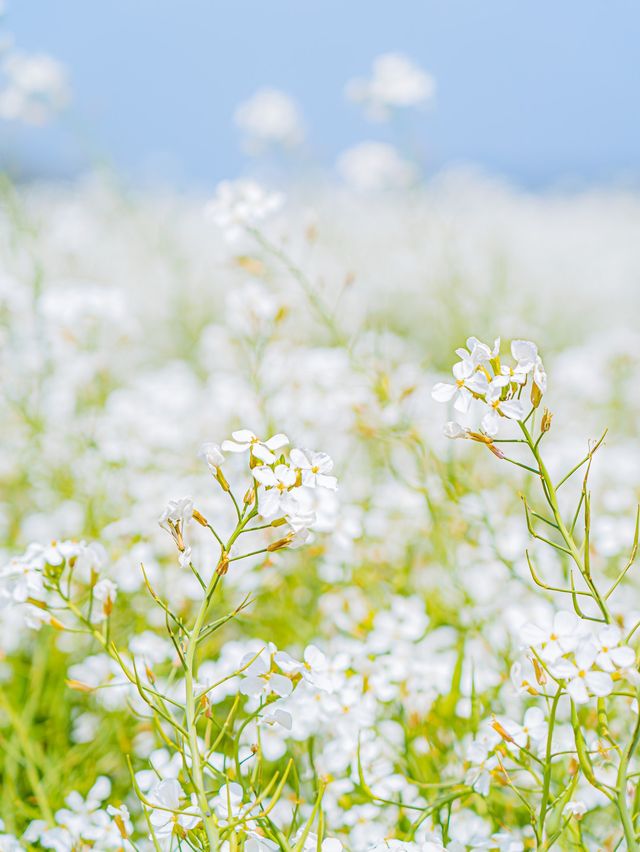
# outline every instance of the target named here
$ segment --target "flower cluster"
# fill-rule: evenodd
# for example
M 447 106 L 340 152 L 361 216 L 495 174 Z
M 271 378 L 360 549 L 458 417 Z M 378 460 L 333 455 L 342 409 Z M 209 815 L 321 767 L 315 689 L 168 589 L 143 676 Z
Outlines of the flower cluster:
M 469 414 L 474 401 L 481 403 L 479 415 L 481 433 L 490 438 L 497 436 L 502 418 L 521 421 L 526 417 L 526 401 L 525 390 L 529 383 L 529 402 L 536 408 L 547 388 L 546 374 L 535 344 L 525 340 L 514 340 L 511 345 L 511 354 L 515 363 L 511 365 L 502 362 L 500 350 L 500 338 L 496 339 L 492 347 L 471 336 L 467 341 L 467 347 L 455 350 L 460 359 L 452 368 L 454 383 L 439 382 L 433 387 L 432 396 L 436 401 L 452 403 L 456 412 L 461 415 Z M 452 421 L 446 424 L 445 433 L 450 438 L 479 438 L 467 425 Z
M 640 683 L 640 678 L 635 668 L 636 656 L 634 650 L 622 642 L 622 633 L 616 625 L 609 625 L 597 631 L 590 631 L 584 622 L 572 612 L 558 611 L 550 623 L 543 627 L 529 622 L 523 625 L 520 632 L 522 639 L 531 649 L 551 677 L 566 684 L 566 691 L 577 704 L 588 703 L 590 696 L 604 697 L 614 690 L 614 679 L 619 681 L 623 677 L 630 678 L 634 684 Z

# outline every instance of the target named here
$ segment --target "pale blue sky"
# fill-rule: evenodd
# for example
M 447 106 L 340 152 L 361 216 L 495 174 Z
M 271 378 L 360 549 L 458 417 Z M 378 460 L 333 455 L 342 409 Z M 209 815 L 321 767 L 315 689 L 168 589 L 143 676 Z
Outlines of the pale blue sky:
M 22 49 L 48 51 L 70 66 L 75 96 L 72 113 L 54 129 L 38 130 L 1 127 L 0 154 L 30 174 L 65 174 L 100 157 L 125 175 L 143 179 L 158 173 L 171 181 L 205 186 L 242 171 L 245 163 L 232 122 L 233 107 L 263 84 L 290 91 L 304 110 L 311 142 L 305 156 L 312 162 L 331 164 L 342 148 L 365 139 L 390 139 L 389 129 L 370 124 L 341 94 L 347 78 L 367 73 L 376 54 L 390 50 L 404 52 L 435 75 L 439 90 L 433 108 L 403 121 L 399 131 L 403 144 L 423 158 L 429 172 L 448 164 L 471 163 L 527 185 L 549 184 L 564 179 L 592 182 L 640 177 L 640 4 L 635 0 L 389 0 L 180 0 L 9 0 L 8 25 Z

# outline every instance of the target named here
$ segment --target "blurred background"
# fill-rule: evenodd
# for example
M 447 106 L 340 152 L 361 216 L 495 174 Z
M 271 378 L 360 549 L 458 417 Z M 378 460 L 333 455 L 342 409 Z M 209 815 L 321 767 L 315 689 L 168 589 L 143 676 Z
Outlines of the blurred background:
M 608 4 L 587 0 L 518 2 L 507 0 L 374 3 L 332 0 L 314 4 L 283 0 L 276 3 L 149 0 L 98 2 L 81 0 L 7 2 L 3 17 L 4 78 L 18 87 L 44 85 L 44 96 L 55 101 L 56 121 L 17 115 L 16 92 L 0 110 L 0 154 L 2 169 L 19 178 L 71 177 L 100 165 L 138 184 L 158 183 L 181 187 L 206 187 L 255 167 L 258 152 L 261 171 L 292 174 L 339 171 L 342 152 L 364 142 L 393 143 L 415 172 L 428 176 L 444 168 L 469 164 L 526 188 L 612 184 L 636 185 L 640 174 L 640 118 L 638 108 L 640 5 L 629 0 Z M 423 76 L 414 79 L 413 101 L 404 89 L 398 94 L 412 110 L 394 109 L 391 115 L 362 108 L 365 81 L 375 81 L 375 58 L 388 53 L 405 58 Z M 15 68 L 15 56 L 36 57 L 48 54 L 60 65 L 49 69 Z M 255 111 L 237 109 L 261 92 Z

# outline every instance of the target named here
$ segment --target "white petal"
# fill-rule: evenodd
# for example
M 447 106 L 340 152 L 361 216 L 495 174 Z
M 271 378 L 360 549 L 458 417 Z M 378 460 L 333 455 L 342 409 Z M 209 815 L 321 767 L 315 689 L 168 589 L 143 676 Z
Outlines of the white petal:
M 444 434 L 447 438 L 454 439 L 460 438 L 463 439 L 468 437 L 469 430 L 465 428 L 455 421 L 450 421 L 445 424 L 443 430 Z
M 276 457 L 264 444 L 254 443 L 252 446 L 252 452 L 255 457 L 267 464 L 271 464 L 276 461 Z
M 316 478 L 317 480 L 317 485 L 324 488 L 335 491 L 337 488 L 337 478 L 334 476 L 330 476 L 323 474 L 318 474 Z
M 221 449 L 226 452 L 239 453 L 244 452 L 251 446 L 247 443 L 240 444 L 230 440 L 224 440 L 221 446 Z
M 598 639 L 599 643 L 602 647 L 606 647 L 610 649 L 616 647 L 619 643 L 621 639 L 621 631 L 617 626 L 611 625 L 598 632 Z
M 281 433 L 278 433 L 270 438 L 264 442 L 267 447 L 271 450 L 276 450 L 288 445 L 289 444 L 289 440 L 287 436 Z
M 577 704 L 582 704 L 587 702 L 589 698 L 585 683 L 583 678 L 577 677 L 567 683 L 567 691 L 569 694 Z
M 613 689 L 613 681 L 609 674 L 602 672 L 593 671 L 595 672 L 588 672 L 585 679 L 590 690 L 597 696 L 602 697 L 608 695 Z
M 252 469 L 252 476 L 261 484 L 265 486 L 275 486 L 278 484 L 278 480 L 273 470 L 267 466 L 260 466 Z
M 447 402 L 451 400 L 456 393 L 457 389 L 456 385 L 445 383 L 437 383 L 432 390 L 432 398 L 439 402 Z
M 494 408 L 489 408 L 483 417 L 481 423 L 481 427 L 486 434 L 492 437 L 498 434 L 499 430 L 499 416 Z
M 527 645 L 534 646 L 542 644 L 547 638 L 548 633 L 538 626 L 529 622 L 523 625 L 520 629 L 520 634 L 523 640 Z
M 261 695 L 264 690 L 264 682 L 260 677 L 249 676 L 243 679 L 239 687 L 240 693 L 249 696 L 254 696 Z
M 259 501 L 259 514 L 266 519 L 273 519 L 279 514 L 284 514 L 280 508 L 280 496 L 277 489 L 271 489 L 264 492 Z
M 622 668 L 630 667 L 634 665 L 636 657 L 634 650 L 628 646 L 620 646 L 622 647 L 615 648 L 610 652 L 610 656 L 616 666 Z
M 472 400 L 472 394 L 464 387 L 459 389 L 454 405 L 455 410 L 463 414 L 468 411 Z
M 507 417 L 514 420 L 522 420 L 524 417 L 524 408 L 522 404 L 519 400 L 508 400 L 500 403 L 500 411 Z
M 232 432 L 232 436 L 235 441 L 241 443 L 250 443 L 253 441 L 257 440 L 257 436 L 251 431 L 246 429 L 243 429 Z
M 532 342 L 523 340 L 514 340 L 511 345 L 511 353 L 514 359 L 519 362 L 529 362 L 533 365 L 534 364 L 538 354 L 536 345 Z
M 293 448 L 290 452 L 290 459 L 292 464 L 296 467 L 302 469 L 306 469 L 311 467 L 311 464 L 307 456 L 303 450 L 297 448 Z
M 283 675 L 274 674 L 269 677 L 268 684 L 270 689 L 282 697 L 286 697 L 292 693 L 293 687 L 291 680 Z

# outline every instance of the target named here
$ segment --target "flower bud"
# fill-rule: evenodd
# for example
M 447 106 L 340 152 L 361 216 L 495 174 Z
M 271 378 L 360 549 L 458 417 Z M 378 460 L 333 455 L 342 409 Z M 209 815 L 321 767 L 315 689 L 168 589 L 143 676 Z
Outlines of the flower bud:
M 538 684 L 544 686 L 547 682 L 547 677 L 546 673 L 540 664 L 536 657 L 532 657 L 532 662 L 535 672 Z
M 541 432 L 545 433 L 550 431 L 553 414 L 545 407 L 541 423 Z
M 223 550 L 223 552 L 216 568 L 216 572 L 219 576 L 223 576 L 227 573 L 229 565 L 229 560 L 227 552 Z
M 220 467 L 216 468 L 216 478 L 219 483 L 224 491 L 226 492 L 230 491 L 230 487 L 228 482 L 225 477 Z
M 513 738 L 505 729 L 498 720 L 494 719 L 492 723 L 493 728 L 502 738 L 508 742 L 514 742 Z
M 540 389 L 534 382 L 532 385 L 530 398 L 532 406 L 537 409 L 541 401 L 542 397 L 542 393 Z
M 291 542 L 293 538 L 293 533 L 289 533 L 284 537 L 273 542 L 266 547 L 269 552 L 273 552 L 284 548 L 288 546 Z
M 196 509 L 194 507 L 193 514 L 193 519 L 203 527 L 207 527 L 208 523 L 207 519 Z

